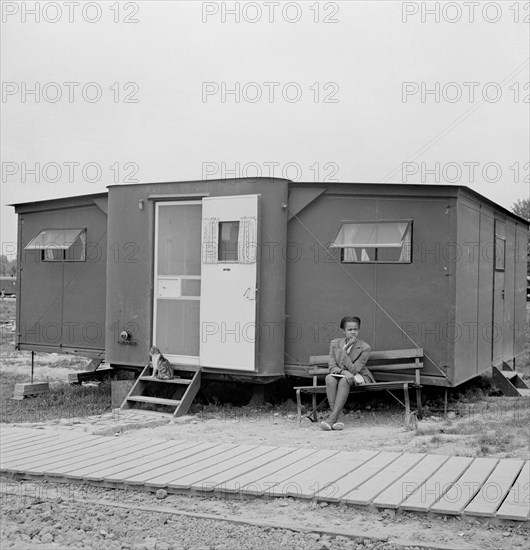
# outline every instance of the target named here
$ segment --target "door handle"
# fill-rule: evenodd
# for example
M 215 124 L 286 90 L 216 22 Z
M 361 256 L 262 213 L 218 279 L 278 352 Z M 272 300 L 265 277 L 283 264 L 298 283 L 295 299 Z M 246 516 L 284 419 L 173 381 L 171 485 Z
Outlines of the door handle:
M 505 291 L 503 288 L 501 291 L 501 296 L 504 301 L 505 298 Z
M 248 287 L 243 295 L 243 296 L 249 300 L 253 301 L 256 300 L 257 288 L 252 289 L 251 287 Z

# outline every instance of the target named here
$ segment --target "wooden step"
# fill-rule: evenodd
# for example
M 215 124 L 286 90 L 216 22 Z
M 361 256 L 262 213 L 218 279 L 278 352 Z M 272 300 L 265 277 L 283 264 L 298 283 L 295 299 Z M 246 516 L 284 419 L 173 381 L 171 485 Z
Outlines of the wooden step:
M 173 384 L 188 385 L 192 382 L 191 381 L 190 379 L 179 378 L 171 379 L 164 380 L 166 379 L 161 379 L 151 376 L 140 376 L 139 379 L 143 381 L 151 382 L 166 383 Z
M 140 413 L 145 416 L 149 416 L 166 418 L 171 419 L 173 418 L 173 413 L 169 411 L 164 412 L 160 411 L 141 409 L 143 410 L 139 410 Z
M 179 378 L 168 380 L 163 380 L 156 378 L 151 375 L 152 371 L 150 365 L 146 365 L 140 375 L 136 380 L 129 393 L 122 403 L 120 410 L 128 410 L 133 409 L 136 402 L 151 405 L 163 405 L 175 408 L 172 414 L 175 418 L 186 414 L 200 388 L 201 380 L 201 371 L 200 369 L 195 372 L 192 379 L 184 378 Z M 178 399 L 170 399 L 160 398 L 143 395 L 149 382 L 156 382 L 160 384 L 172 384 Z
M 493 380 L 495 384 L 502 392 L 505 396 L 512 397 L 517 397 L 523 395 L 527 395 L 526 390 L 530 389 L 516 371 L 502 371 L 493 365 L 492 372 Z
M 127 397 L 127 401 L 132 401 L 146 403 L 164 405 L 177 407 L 180 403 L 180 401 L 176 400 L 159 398 L 147 396 L 139 395 L 136 395 Z

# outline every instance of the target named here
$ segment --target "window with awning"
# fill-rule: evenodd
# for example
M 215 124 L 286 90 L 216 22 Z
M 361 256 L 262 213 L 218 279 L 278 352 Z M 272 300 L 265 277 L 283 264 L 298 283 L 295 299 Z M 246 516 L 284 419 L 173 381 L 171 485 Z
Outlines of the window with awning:
M 53 229 L 48 228 L 43 230 L 24 247 L 25 250 L 41 250 L 41 261 L 85 261 L 86 257 L 86 228 L 75 228 Z
M 359 222 L 343 222 L 333 242 L 330 247 L 341 249 L 341 262 L 346 263 L 411 263 L 412 220 L 380 221 L 372 220 Z

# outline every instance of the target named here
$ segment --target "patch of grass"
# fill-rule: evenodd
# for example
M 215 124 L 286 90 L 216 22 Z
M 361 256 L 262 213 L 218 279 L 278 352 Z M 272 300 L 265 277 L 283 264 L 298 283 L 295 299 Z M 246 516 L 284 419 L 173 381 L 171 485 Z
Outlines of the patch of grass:
M 476 434 L 480 429 L 480 424 L 476 422 L 466 422 L 464 423 L 460 423 L 451 425 L 444 428 L 444 433 L 451 435 L 467 435 Z
M 0 299 L 0 322 L 14 321 L 16 316 L 16 298 L 10 297 L 5 297 Z
M 511 433 L 505 433 L 500 430 L 494 430 L 487 433 L 483 433 L 476 437 L 473 443 L 478 446 L 481 454 L 485 456 L 502 452 L 510 451 L 514 446 L 514 435 Z
M 436 425 L 437 424 L 425 423 L 419 423 L 419 424 L 416 430 L 416 434 L 417 436 L 421 436 L 434 435 L 440 433 L 440 426 Z
M 104 414 L 111 411 L 111 385 L 109 380 L 103 382 L 97 387 L 79 386 L 62 383 L 50 387 L 50 392 L 22 400 L 16 400 L 12 399 L 15 383 L 30 382 L 29 376 L 24 376 L 11 373 L 7 371 L 0 371 L 0 422 L 7 423 L 46 422 L 46 421 Z

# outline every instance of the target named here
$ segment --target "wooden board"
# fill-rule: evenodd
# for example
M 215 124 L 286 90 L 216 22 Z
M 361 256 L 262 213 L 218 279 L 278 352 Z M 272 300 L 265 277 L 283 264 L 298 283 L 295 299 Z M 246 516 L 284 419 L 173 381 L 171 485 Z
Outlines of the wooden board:
M 2 439 L 1 446 L 1 452 L 3 453 L 12 452 L 28 447 L 34 446 L 37 442 L 40 443 L 47 440 L 56 440 L 60 438 L 60 434 L 47 432 L 37 436 L 31 438 L 27 438 L 10 442 L 4 442 Z
M 8 463 L 8 468 L 14 471 L 23 472 L 35 467 L 41 467 L 43 471 L 46 471 L 46 467 L 51 464 L 59 458 L 66 456 L 72 456 L 76 457 L 85 455 L 89 449 L 93 449 L 96 445 L 105 450 L 104 446 L 109 444 L 101 439 L 107 439 L 94 436 L 90 438 L 83 438 L 78 440 L 58 443 L 52 450 L 48 450 L 43 452 L 39 451 L 31 457 L 24 459 L 19 459 Z
M 290 464 L 259 480 L 254 482 L 250 485 L 242 486 L 240 490 L 241 494 L 262 495 L 264 494 L 270 497 L 279 497 L 288 496 L 281 491 L 291 488 L 287 482 L 292 477 L 330 458 L 340 452 L 335 450 L 321 449 L 301 459 L 295 463 Z
M 150 474 L 160 468 L 167 468 L 168 464 L 173 464 L 177 461 L 198 454 L 215 446 L 213 443 L 193 443 L 191 444 L 185 443 L 174 451 L 164 451 L 159 453 L 150 461 L 128 467 L 119 472 L 110 475 L 105 479 L 111 483 L 120 482 L 128 483 L 130 478 L 131 479 L 142 474 Z
M 511 488 L 515 480 L 518 476 L 524 464 L 524 460 L 514 459 L 504 459 L 498 463 L 496 467 L 487 479 L 471 502 L 464 510 L 464 514 L 468 515 L 492 517 L 498 509 Z
M 392 508 L 397 508 L 407 497 L 413 489 L 421 485 L 431 477 L 449 458 L 448 456 L 438 455 L 427 455 L 417 464 L 397 481 L 388 487 L 375 498 L 372 503 L 375 507 Z
M 0 441 L 2 445 L 15 442 L 29 439 L 33 439 L 37 437 L 42 436 L 45 432 L 39 430 L 36 434 L 34 430 L 23 429 L 18 431 L 9 432 L 4 429 L 1 433 Z
M 383 491 L 398 480 L 427 455 L 419 454 L 406 453 L 401 456 L 356 489 L 347 494 L 342 500 L 347 503 L 368 505 Z
M 119 446 L 115 446 L 111 449 L 107 449 L 103 452 L 88 453 L 84 456 L 71 459 L 60 460 L 48 467 L 47 472 L 55 477 L 60 476 L 66 476 L 72 479 L 83 479 L 89 474 L 105 466 L 113 463 L 117 460 L 125 460 L 133 453 L 146 449 L 151 449 L 156 453 L 156 448 L 162 443 L 138 439 L 130 439 L 128 440 L 123 440 L 123 444 Z
M 313 498 L 316 493 L 319 493 L 320 500 L 324 500 L 328 497 L 333 497 L 339 490 L 340 479 L 347 475 L 378 454 L 377 451 L 363 451 L 349 452 L 345 451 L 337 453 L 328 459 L 321 462 L 309 468 L 290 478 L 277 487 L 281 494 L 298 498 Z
M 98 464 L 96 468 L 86 467 L 75 473 L 87 481 L 101 481 L 105 480 L 106 476 L 116 472 L 121 471 L 129 465 L 135 465 L 143 459 L 149 460 L 149 458 L 155 456 L 160 452 L 169 449 L 174 451 L 178 449 L 179 444 L 170 441 L 166 441 L 147 448 L 139 448 L 130 449 L 130 452 L 123 456 L 109 457 L 105 461 Z
M 219 457 L 225 452 L 234 449 L 237 445 L 227 444 L 218 444 L 207 448 L 198 453 L 194 453 L 186 457 L 179 460 L 166 462 L 164 465 L 146 472 L 132 476 L 127 479 L 127 484 L 140 484 L 149 487 L 157 487 L 155 488 L 165 487 L 165 483 L 172 480 L 180 469 L 191 464 L 199 463 L 212 457 Z
M 223 469 L 229 468 L 231 463 L 234 461 L 238 462 L 245 459 L 241 456 L 254 451 L 259 447 L 251 445 L 238 445 L 233 448 L 226 451 L 219 456 L 215 456 L 197 463 L 186 466 L 181 468 L 177 471 L 172 473 L 171 477 L 165 482 L 167 487 L 176 489 L 189 488 L 189 479 L 200 480 L 203 476 L 207 477 L 218 471 L 223 471 Z
M 29 439 L 14 446 L 1 449 L 3 459 L 13 459 L 25 457 L 31 457 L 49 452 L 50 449 L 53 450 L 58 446 L 62 444 L 67 444 L 73 441 L 86 438 L 86 434 L 76 434 L 66 438 L 60 434 L 56 433 L 48 437 L 44 437 Z
M 44 445 L 32 452 L 31 456 L 7 456 L 2 464 L 2 468 L 6 467 L 15 471 L 23 471 L 25 468 L 41 464 L 41 465 L 53 460 L 58 454 L 64 453 L 74 449 L 84 452 L 88 449 L 105 444 L 97 436 L 93 436 L 71 441 L 62 439 L 53 443 L 51 447 Z
M 403 455 L 403 453 L 395 452 L 381 452 L 350 474 L 341 479 L 339 483 L 339 490 L 329 500 L 336 502 L 342 500 L 345 496 L 370 479 L 383 469 Z
M 201 490 L 204 491 L 214 490 L 224 492 L 226 492 L 227 484 L 232 480 L 238 480 L 243 476 L 249 473 L 255 472 L 261 468 L 293 452 L 294 448 L 278 447 L 274 447 L 273 450 L 265 454 L 261 454 L 255 458 L 247 460 L 238 466 L 235 466 L 223 472 L 218 472 L 201 482 Z M 194 485 L 190 488 L 197 489 Z
M 467 505 L 474 497 L 482 485 L 498 463 L 498 459 L 486 458 L 476 458 L 459 479 L 455 481 L 452 485 L 430 509 L 433 512 L 444 514 L 457 515 L 461 513 Z
M 316 453 L 316 449 L 291 449 L 288 453 L 260 467 L 255 470 L 239 476 L 238 479 L 232 479 L 223 483 L 223 485 L 214 489 L 224 493 L 238 493 L 242 488 L 246 487 L 247 491 L 258 490 L 260 486 L 258 482 L 264 478 L 274 475 L 277 472 L 293 464 L 297 463 L 303 459 Z M 262 494 L 261 490 L 258 494 Z
M 221 475 L 225 475 L 234 476 L 234 471 L 242 467 L 248 471 L 248 462 L 254 459 L 262 458 L 276 449 L 271 446 L 258 446 L 244 453 L 239 454 L 234 457 L 219 464 L 215 464 L 208 468 L 180 477 L 167 486 L 173 488 L 179 488 L 183 489 L 192 487 L 197 490 L 202 491 L 210 491 L 217 484 L 215 480 Z
M 452 485 L 458 479 L 475 459 L 467 457 L 449 457 L 448 461 L 443 464 L 429 479 L 422 484 L 415 482 L 410 485 L 411 491 L 410 495 L 401 503 L 400 508 L 406 510 L 427 512 L 430 508 Z
M 65 464 L 69 466 L 94 457 L 103 457 L 119 448 L 119 445 L 111 445 L 104 442 L 96 441 L 87 447 L 84 442 L 71 447 L 42 457 L 40 461 L 23 465 L 24 471 L 33 475 L 39 475 L 57 476 L 56 472 Z M 130 444 L 123 442 L 122 448 L 128 449 L 134 442 Z
M 523 521 L 530 519 L 530 462 L 526 461 L 520 473 L 503 503 L 495 515 L 496 518 Z
M 14 390 L 13 399 L 18 400 L 23 400 L 26 396 L 37 395 L 49 392 L 49 382 L 43 383 L 21 383 L 15 384 Z

